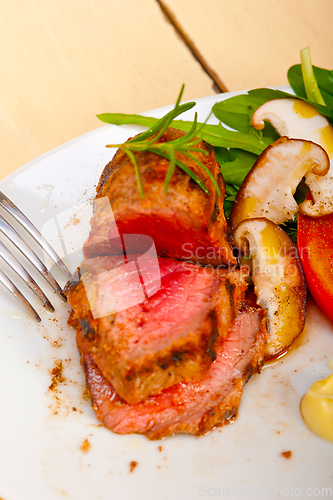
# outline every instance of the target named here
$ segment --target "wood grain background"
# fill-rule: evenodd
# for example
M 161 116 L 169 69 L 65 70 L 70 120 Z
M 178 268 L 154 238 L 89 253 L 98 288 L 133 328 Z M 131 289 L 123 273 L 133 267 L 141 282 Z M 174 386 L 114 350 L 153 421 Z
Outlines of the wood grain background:
M 102 125 L 95 115 L 104 112 L 129 112 L 138 113 L 174 102 L 182 83 L 186 84 L 184 100 L 211 95 L 217 91 L 213 76 L 230 91 L 261 86 L 286 85 L 288 66 L 299 62 L 299 51 L 306 46 L 310 46 L 313 64 L 331 69 L 333 65 L 333 4 L 332 0 L 212 0 L 163 0 L 164 7 L 171 12 L 176 25 L 186 38 L 187 44 L 166 17 L 158 0 L 64 0 L 14 0 L 0 4 L 0 122 L 1 128 L 0 179 L 36 157 L 65 142 Z

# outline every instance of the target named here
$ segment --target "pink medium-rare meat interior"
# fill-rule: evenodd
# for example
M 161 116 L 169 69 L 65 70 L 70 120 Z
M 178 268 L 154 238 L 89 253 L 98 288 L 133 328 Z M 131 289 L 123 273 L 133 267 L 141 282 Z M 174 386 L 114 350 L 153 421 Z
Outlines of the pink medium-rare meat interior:
M 82 355 L 85 368 L 88 388 L 93 400 L 93 406 L 98 416 L 107 427 L 120 434 L 133 433 L 144 433 L 151 439 L 159 439 L 179 432 L 183 432 L 200 435 L 218 426 L 228 423 L 236 416 L 244 384 L 250 376 L 260 370 L 263 363 L 264 348 L 266 335 L 264 312 L 249 308 L 239 312 L 225 340 L 216 344 L 216 358 L 205 375 L 201 379 L 178 383 L 136 405 L 129 405 L 119 397 L 112 385 L 105 378 L 85 348 L 80 329 L 77 334 L 78 345 Z
M 80 273 L 80 279 L 68 287 L 68 300 L 74 310 L 71 323 L 82 328 L 86 348 L 107 379 L 111 382 L 120 396 L 132 405 L 180 381 L 200 378 L 207 370 L 215 357 L 214 344 L 217 338 L 225 338 L 236 312 L 244 301 L 244 294 L 247 287 L 246 279 L 247 275 L 239 271 L 227 272 L 169 259 L 156 258 L 146 255 L 139 265 L 140 271 L 146 278 L 144 287 L 143 280 L 139 280 L 136 269 L 132 267 L 132 272 L 126 272 L 127 266 L 137 265 L 137 256 L 125 264 L 122 257 L 99 257 L 82 262 Z M 123 295 L 128 302 L 128 292 L 131 298 L 135 297 L 139 300 L 125 309 L 108 311 L 103 315 L 97 317 L 92 313 L 99 310 L 99 302 L 109 304 L 112 298 L 113 303 L 121 304 Z M 147 296 L 147 290 L 156 292 Z
M 191 260 L 200 264 L 223 265 L 232 265 L 236 264 L 228 234 L 227 222 L 224 214 L 223 203 L 225 189 L 224 181 L 213 149 L 201 140 L 197 145 L 200 151 L 192 153 L 210 172 L 219 186 L 221 194 L 219 197 L 210 178 L 196 162 L 183 153 L 176 152 L 176 158 L 182 161 L 202 182 L 208 190 L 208 195 L 187 174 L 177 166 L 170 180 L 167 194 L 165 190 L 165 178 L 170 164 L 168 160 L 150 151 L 134 152 L 142 183 L 145 198 L 140 196 L 133 163 L 123 151 L 119 150 L 103 171 L 97 188 L 94 215 L 91 221 L 90 235 L 84 245 L 84 254 L 86 258 L 102 255 L 109 255 L 122 251 L 121 236 L 129 234 L 148 235 L 154 242 L 158 255 L 183 260 Z M 158 141 L 165 142 L 183 137 L 184 133 L 169 127 Z M 130 253 L 137 252 L 135 248 L 126 250 Z

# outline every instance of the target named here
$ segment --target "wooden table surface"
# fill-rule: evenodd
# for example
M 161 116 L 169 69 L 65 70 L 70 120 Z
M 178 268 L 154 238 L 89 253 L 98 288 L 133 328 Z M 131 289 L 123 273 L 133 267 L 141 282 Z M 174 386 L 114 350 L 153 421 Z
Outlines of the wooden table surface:
M 330 69 L 333 67 L 333 0 L 201 0 L 65 0 L 13 0 L 0 5 L 0 122 L 1 126 L 0 179 L 36 157 L 65 142 L 102 125 L 95 115 L 104 112 L 125 112 L 138 113 L 174 102 L 182 83 L 185 83 L 184 101 L 210 95 L 222 90 L 238 90 L 260 86 L 287 85 L 287 69 L 299 61 L 300 49 L 310 46 L 313 64 Z

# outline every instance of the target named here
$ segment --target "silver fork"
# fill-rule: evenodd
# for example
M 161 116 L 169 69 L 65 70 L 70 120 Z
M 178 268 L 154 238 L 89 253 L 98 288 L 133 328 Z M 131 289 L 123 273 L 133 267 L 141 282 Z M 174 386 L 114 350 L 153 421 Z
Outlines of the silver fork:
M 21 211 L 5 194 L 0 191 L 0 205 L 28 232 L 51 259 L 61 272 L 69 279 L 72 275 L 68 268 L 40 232 L 32 223 Z M 29 246 L 9 222 L 0 214 L 0 230 L 30 262 L 34 267 L 38 271 L 61 298 L 66 302 L 66 298 L 60 286 L 37 255 Z M 48 310 L 54 311 L 54 307 L 36 282 L 7 247 L 0 240 L 0 256 L 26 284 L 34 293 Z M 0 268 L 0 281 L 29 312 L 37 321 L 41 321 L 41 318 L 33 307 L 23 294 Z

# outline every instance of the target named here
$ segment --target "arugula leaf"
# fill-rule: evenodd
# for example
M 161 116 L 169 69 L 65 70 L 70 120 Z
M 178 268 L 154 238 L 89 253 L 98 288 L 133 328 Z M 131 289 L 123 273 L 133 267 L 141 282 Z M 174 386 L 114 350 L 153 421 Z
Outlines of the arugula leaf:
M 246 175 L 252 167 L 258 156 L 243 150 L 237 149 L 215 148 L 215 150 L 217 161 L 219 162 L 221 171 L 226 184 L 240 187 Z
M 256 154 L 260 154 L 272 141 L 264 137 L 260 131 L 253 129 L 248 133 L 245 133 L 237 131 L 229 130 L 223 126 L 221 122 L 217 125 L 206 124 L 202 129 L 200 135 L 201 138 L 210 144 L 215 147 L 238 148 Z M 174 121 L 171 125 L 186 131 L 191 122 Z
M 252 128 L 250 124 L 252 115 L 259 106 L 270 100 L 288 97 L 296 97 L 293 94 L 282 91 L 266 88 L 252 89 L 246 94 L 235 96 L 215 104 L 212 109 L 216 117 L 224 122 L 228 126 L 245 132 L 247 127 L 250 132 Z M 333 104 L 331 95 L 321 90 L 322 97 L 329 95 L 328 99 L 329 105 L 325 106 L 307 99 L 302 73 L 298 71 L 290 73 L 289 69 L 288 76 L 288 80 L 291 76 L 295 89 L 289 80 L 290 84 L 294 91 L 297 97 L 311 104 L 317 108 L 319 112 L 328 118 L 333 125 Z M 262 132 L 265 138 L 277 138 L 271 125 L 268 122 Z M 328 76 L 326 73 L 326 85 L 328 81 Z
M 314 66 L 313 67 L 313 71 L 320 90 L 322 96 L 328 108 L 333 109 L 333 71 L 324 69 Z M 288 80 L 290 85 L 297 96 L 301 98 L 306 99 L 306 92 L 300 63 L 290 67 L 287 74 Z
M 220 165 L 221 172 L 225 181 L 225 190 L 224 209 L 226 217 L 229 218 L 231 210 L 239 188 L 248 172 L 252 167 L 258 156 L 249 152 L 238 149 L 231 149 L 215 147 L 215 151 L 217 160 Z
M 141 125 L 146 127 L 150 127 L 157 123 L 158 119 L 135 114 L 115 113 L 104 113 L 96 115 L 98 119 L 105 123 L 109 124 L 118 125 L 125 125 L 134 124 Z
M 225 188 L 226 197 L 229 199 L 234 199 L 239 189 L 239 186 L 235 186 L 228 184 L 226 184 L 226 190 Z
M 301 58 L 301 66 L 304 84 L 306 92 L 307 97 L 309 100 L 325 106 L 325 102 L 320 92 L 316 79 L 314 75 L 311 59 L 309 47 L 305 47 L 307 48 L 302 49 L 300 54 Z
M 176 107 L 172 109 L 172 110 L 160 119 L 155 122 L 147 131 L 134 138 L 130 139 L 130 142 L 136 142 L 145 140 L 151 137 L 156 133 L 160 136 L 162 135 L 175 117 L 192 108 L 197 104 L 194 102 L 190 102 L 179 106 L 176 103 Z
M 258 131 L 253 128 L 247 133 L 227 129 L 220 122 L 218 125 L 198 123 L 198 136 L 214 147 L 225 147 L 242 149 L 258 155 L 269 145 L 274 141 L 264 136 L 261 131 Z M 124 124 L 136 124 L 151 127 L 157 123 L 158 119 L 151 117 L 146 117 L 134 114 L 106 113 L 96 116 L 102 121 L 109 124 L 121 125 Z M 170 126 L 187 132 L 191 131 L 194 121 L 172 120 Z
M 314 66 L 313 65 L 314 74 L 321 91 L 325 91 L 327 93 L 331 96 L 333 96 L 333 70 L 329 70 Z
M 225 124 L 233 129 L 247 133 L 250 132 L 253 127 L 251 125 L 251 118 L 256 109 L 269 100 L 286 97 L 290 97 L 292 95 L 285 92 L 277 90 L 264 88 L 249 91 L 248 93 L 232 97 L 214 104 L 212 110 L 215 116 Z M 273 136 L 277 139 L 278 135 L 271 128 L 269 135 Z
M 295 97 L 295 94 L 268 88 L 252 89 L 246 94 L 242 94 L 216 103 L 211 110 L 220 122 L 216 125 L 201 123 L 196 131 L 196 135 L 214 147 L 226 187 L 224 206 L 226 216 L 228 219 L 236 196 L 240 186 L 248 172 L 264 149 L 276 140 L 279 136 L 271 125 L 267 123 L 262 131 L 255 130 L 251 123 L 252 114 L 263 104 L 270 100 L 288 97 Z M 290 86 L 297 97 L 313 105 L 333 123 L 333 71 L 310 65 L 309 58 L 304 61 L 304 56 L 302 61 L 305 68 L 303 76 L 301 64 L 294 65 L 289 68 L 287 76 Z M 173 119 L 183 111 L 192 107 L 194 102 L 179 106 L 180 96 L 175 109 L 159 120 L 155 118 L 133 114 L 111 113 L 105 113 L 96 116 L 103 122 L 116 125 L 131 124 L 140 125 L 151 128 L 146 133 L 148 138 L 157 129 L 165 124 L 183 130 L 190 135 L 193 130 L 193 122 Z M 288 221 L 283 228 L 295 239 L 296 231 L 296 221 Z M 297 192 L 301 200 L 307 191 L 299 188 Z M 175 163 L 172 163 L 168 177 L 172 175 Z M 325 104 L 321 104 L 322 100 L 315 97 L 321 95 Z M 320 102 L 312 102 L 312 95 L 315 100 Z M 304 76 L 307 81 L 304 85 Z M 310 98 L 307 97 L 307 89 Z
M 328 70 L 312 66 L 311 61 L 309 48 L 307 47 L 301 51 L 301 64 L 293 65 L 288 71 L 287 75 L 289 83 L 298 97 L 308 102 L 317 108 L 320 113 L 327 117 L 333 126 L 333 71 Z
M 236 195 L 232 198 L 228 198 L 226 197 L 224 201 L 224 210 L 226 218 L 229 219 Z

